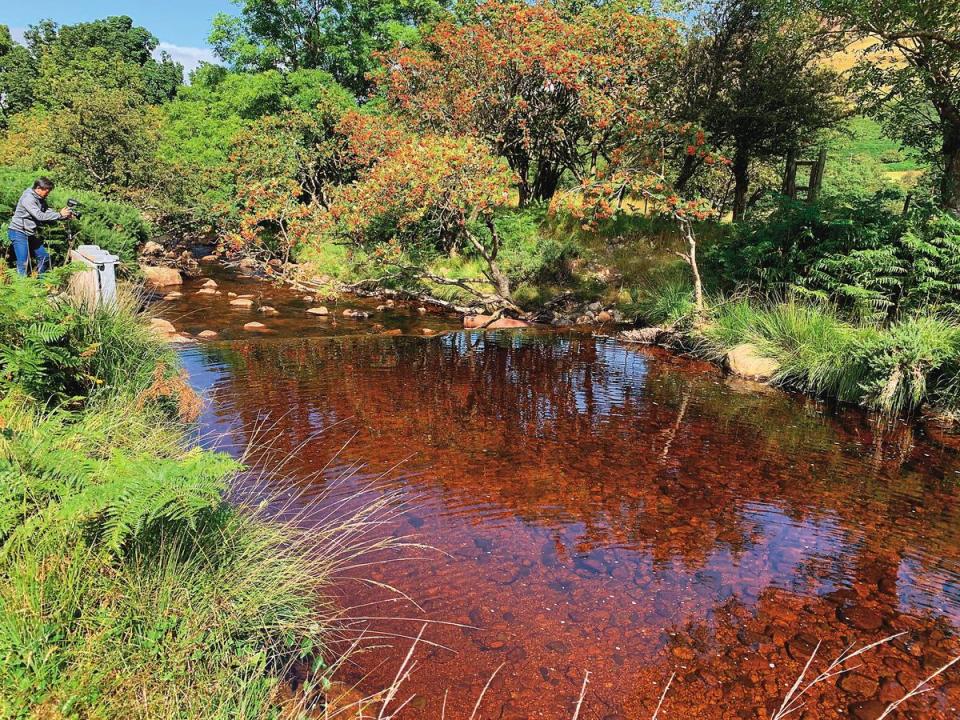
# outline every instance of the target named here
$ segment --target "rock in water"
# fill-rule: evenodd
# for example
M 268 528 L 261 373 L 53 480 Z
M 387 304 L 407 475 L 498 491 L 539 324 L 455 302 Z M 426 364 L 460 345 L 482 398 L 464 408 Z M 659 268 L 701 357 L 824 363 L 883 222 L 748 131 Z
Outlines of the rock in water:
M 504 329 L 530 327 L 530 323 L 525 321 L 507 317 L 502 317 L 490 322 L 493 316 L 489 315 L 470 315 L 464 317 L 463 322 L 464 328 L 469 329 L 485 328 L 490 329 Z
M 197 290 L 195 294 L 200 295 L 216 295 L 217 291 L 213 288 L 202 288 Z
M 163 296 L 163 300 L 172 301 L 183 297 L 183 293 L 178 291 L 172 291 Z
M 320 306 L 307 309 L 306 313 L 318 316 L 326 316 L 330 314 L 328 308 L 324 306 Z
M 266 326 L 259 322 L 249 322 L 244 325 L 243 329 L 247 331 L 258 331 L 265 330 Z
M 649 327 L 624 331 L 620 333 L 619 338 L 624 341 L 645 344 L 656 344 L 666 332 L 662 328 L 656 327 Z
M 368 318 L 370 314 L 365 311 L 354 309 L 348 308 L 342 311 L 342 316 L 357 319 L 361 319 Z
M 238 298 L 230 301 L 230 305 L 237 307 L 249 308 L 253 306 L 253 300 L 246 298 Z
M 198 333 L 198 337 L 208 339 L 218 337 L 218 332 L 210 330 L 205 330 Z
M 151 331 L 159 335 L 169 335 L 177 332 L 175 326 L 168 321 L 160 318 L 152 318 L 150 321 L 150 327 Z
M 728 369 L 733 373 L 751 379 L 762 381 L 766 381 L 772 378 L 780 368 L 779 364 L 776 360 L 760 355 L 759 350 L 754 344 L 745 343 L 736 346 L 727 353 L 726 360 Z
M 176 268 L 146 265 L 140 265 L 140 269 L 144 276 L 146 284 L 155 287 L 160 287 L 172 285 L 180 285 L 183 281 L 181 274 Z
M 212 279 L 207 279 L 201 286 L 201 288 L 211 288 L 216 289 L 219 285 Z

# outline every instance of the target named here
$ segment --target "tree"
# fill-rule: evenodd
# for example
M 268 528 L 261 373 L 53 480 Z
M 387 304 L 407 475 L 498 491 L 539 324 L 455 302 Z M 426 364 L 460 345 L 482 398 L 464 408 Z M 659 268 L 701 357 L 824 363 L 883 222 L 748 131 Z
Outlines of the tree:
M 752 163 L 782 157 L 789 151 L 811 144 L 819 131 L 836 126 L 842 117 L 838 76 L 821 62 L 837 45 L 836 36 L 823 32 L 817 19 L 807 14 L 785 14 L 771 0 L 725 0 L 707 7 L 694 28 L 681 69 L 680 117 L 704 128 L 712 144 L 725 149 L 732 159 L 734 181 L 733 220 L 742 221 L 749 203 Z M 685 158 L 675 182 L 681 192 L 704 160 L 693 152 Z
M 367 97 L 371 87 L 366 75 L 375 68 L 373 54 L 398 44 L 413 45 L 419 41 L 419 26 L 437 19 L 445 12 L 442 0 L 243 0 L 235 0 L 241 7 L 239 18 L 221 13 L 215 16 L 209 39 L 218 55 L 235 69 L 259 71 L 274 68 L 326 70 L 361 99 Z
M 385 55 L 379 81 L 392 105 L 420 129 L 482 138 L 516 172 L 521 206 L 532 200 L 548 200 L 554 195 L 565 171 L 579 181 L 606 161 L 628 123 L 654 111 L 665 92 L 666 67 L 678 57 L 680 39 L 674 23 L 626 11 L 618 4 L 589 7 L 575 14 L 548 3 L 529 4 L 512 0 L 494 0 L 481 4 L 465 25 L 442 22 L 424 39 L 428 49 L 399 48 Z
M 510 280 L 499 264 L 500 237 L 493 223 L 494 210 L 508 203 L 513 176 L 502 161 L 491 156 L 482 143 L 472 139 L 428 134 L 408 134 L 390 147 L 368 168 L 360 171 L 357 181 L 340 187 L 336 192 L 325 219 L 332 237 L 364 249 L 380 262 L 415 278 L 457 286 L 489 304 L 512 307 Z M 447 253 L 466 251 L 479 257 L 484 263 L 483 277 L 452 280 L 424 271 L 423 258 L 439 252 Z M 370 141 L 370 132 L 363 131 L 353 141 L 359 159 L 367 156 L 364 144 Z M 494 287 L 492 296 L 482 289 L 487 283 Z M 405 263 L 403 257 L 412 258 L 412 263 Z
M 37 73 L 36 63 L 27 48 L 13 41 L 9 29 L 6 25 L 0 25 L 0 128 L 6 127 L 9 117 L 28 109 L 33 102 Z
M 70 95 L 70 88 L 87 80 L 98 86 L 128 87 L 132 77 L 146 103 L 155 104 L 170 100 L 183 82 L 183 68 L 163 52 L 159 61 L 152 56 L 159 40 L 144 28 L 135 25 L 128 16 L 114 16 L 90 22 L 61 26 L 47 19 L 26 30 L 27 45 L 39 69 L 38 85 L 45 88 L 54 87 L 56 91 L 39 93 L 35 100 L 49 106 L 63 103 Z
M 867 110 L 881 120 L 888 134 L 925 153 L 939 173 L 939 200 L 943 208 L 960 216 L 960 4 L 941 0 L 876 0 L 866 3 L 849 0 L 813 0 L 814 7 L 854 38 L 870 40 L 854 73 L 853 84 Z

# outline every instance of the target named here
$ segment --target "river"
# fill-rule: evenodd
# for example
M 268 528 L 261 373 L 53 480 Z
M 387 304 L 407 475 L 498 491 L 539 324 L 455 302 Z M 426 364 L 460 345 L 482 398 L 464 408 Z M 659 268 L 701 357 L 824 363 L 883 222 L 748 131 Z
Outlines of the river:
M 711 366 L 584 332 L 533 330 L 481 333 L 460 331 L 458 320 L 405 307 L 376 313 L 374 300 L 332 304 L 330 318 L 309 317 L 303 294 L 215 271 L 222 295 L 195 295 L 199 280 L 186 281 L 183 298 L 162 303 L 161 313 L 184 331 L 218 330 L 220 338 L 181 350 L 194 386 L 209 398 L 199 427 L 204 441 L 230 448 L 267 439 L 276 452 L 293 454 L 285 469 L 308 497 L 339 477 L 338 493 L 351 493 L 370 484 L 403 496 L 404 510 L 383 531 L 431 546 L 357 571 L 407 594 L 406 601 L 376 585 L 346 581 L 336 588 L 340 602 L 369 619 L 371 629 L 397 637 L 357 657 L 343 674 L 369 692 L 390 683 L 422 621 L 430 620 L 401 697 L 415 696 L 401 717 L 439 719 L 445 696 L 449 719 L 468 718 L 482 688 L 495 672 L 478 718 L 572 718 L 586 671 L 590 674 L 580 718 L 650 718 L 671 675 L 676 675 L 660 710 L 660 718 L 769 718 L 819 641 L 817 672 L 847 647 L 903 632 L 898 638 L 864 655 L 859 668 L 815 687 L 797 718 L 877 718 L 885 706 L 960 651 L 960 457 L 907 423 L 878 423 L 858 411 L 832 409 L 813 400 L 732 380 Z M 936 680 L 933 691 L 906 704 L 900 718 L 955 718 L 960 704 L 960 665 Z M 228 305 L 229 293 L 250 294 L 278 310 L 272 317 Z M 365 321 L 342 318 L 347 305 L 372 312 Z M 268 326 L 259 333 L 241 329 L 251 319 Z

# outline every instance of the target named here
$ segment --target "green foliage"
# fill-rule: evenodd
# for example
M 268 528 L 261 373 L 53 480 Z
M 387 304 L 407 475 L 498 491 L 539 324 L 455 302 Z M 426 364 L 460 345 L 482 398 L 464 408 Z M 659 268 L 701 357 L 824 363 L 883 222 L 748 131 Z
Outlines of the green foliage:
M 950 215 L 927 207 L 915 207 L 904 215 L 890 207 L 897 197 L 882 193 L 865 199 L 855 198 L 846 203 L 834 199 L 815 205 L 784 203 L 767 219 L 739 229 L 729 241 L 712 245 L 703 255 L 705 269 L 728 288 L 741 284 L 752 284 L 766 290 L 792 288 L 836 303 L 856 317 L 878 320 L 890 319 L 921 308 L 952 308 L 960 299 L 960 223 Z
M 368 96 L 371 87 L 367 75 L 376 68 L 375 54 L 399 44 L 409 47 L 419 44 L 420 25 L 437 19 L 443 14 L 446 3 L 436 0 L 393 0 L 374 2 L 370 0 L 341 0 L 328 4 L 319 4 L 302 0 L 279 2 L 272 0 L 240 0 L 240 17 L 220 13 L 214 18 L 210 41 L 219 56 L 237 70 L 260 70 L 282 67 L 294 69 L 319 69 L 327 71 L 359 97 Z
M 123 305 L 110 308 L 101 307 L 92 313 L 81 310 L 62 294 L 61 289 L 72 268 L 54 270 L 39 280 L 21 277 L 12 270 L 4 270 L 0 279 L 0 388 L 3 392 L 22 391 L 41 404 L 83 402 L 94 396 L 126 389 L 137 391 L 147 387 L 157 364 L 170 361 L 169 351 L 150 336 L 147 331 Z
M 79 90 L 127 88 L 138 95 L 141 102 L 155 104 L 171 99 L 183 81 L 183 68 L 164 53 L 158 62 L 152 55 L 158 44 L 157 38 L 144 28 L 135 25 L 128 16 L 113 16 L 93 21 L 61 26 L 46 19 L 26 32 L 27 46 L 39 65 L 38 87 L 44 88 L 45 92 L 35 94 L 34 101 L 49 107 L 61 105 L 71 106 L 80 95 Z
M 28 109 L 32 103 L 37 74 L 36 62 L 26 48 L 12 40 L 8 26 L 0 24 L 0 130 L 6 127 L 9 117 Z

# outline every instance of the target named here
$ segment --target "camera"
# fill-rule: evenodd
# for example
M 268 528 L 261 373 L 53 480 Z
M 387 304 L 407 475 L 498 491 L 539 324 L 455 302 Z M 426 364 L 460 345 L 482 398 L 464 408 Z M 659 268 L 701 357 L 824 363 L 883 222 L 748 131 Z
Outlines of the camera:
M 69 209 L 74 217 L 79 218 L 81 213 L 80 209 L 81 203 L 73 198 L 68 199 L 66 204 Z

